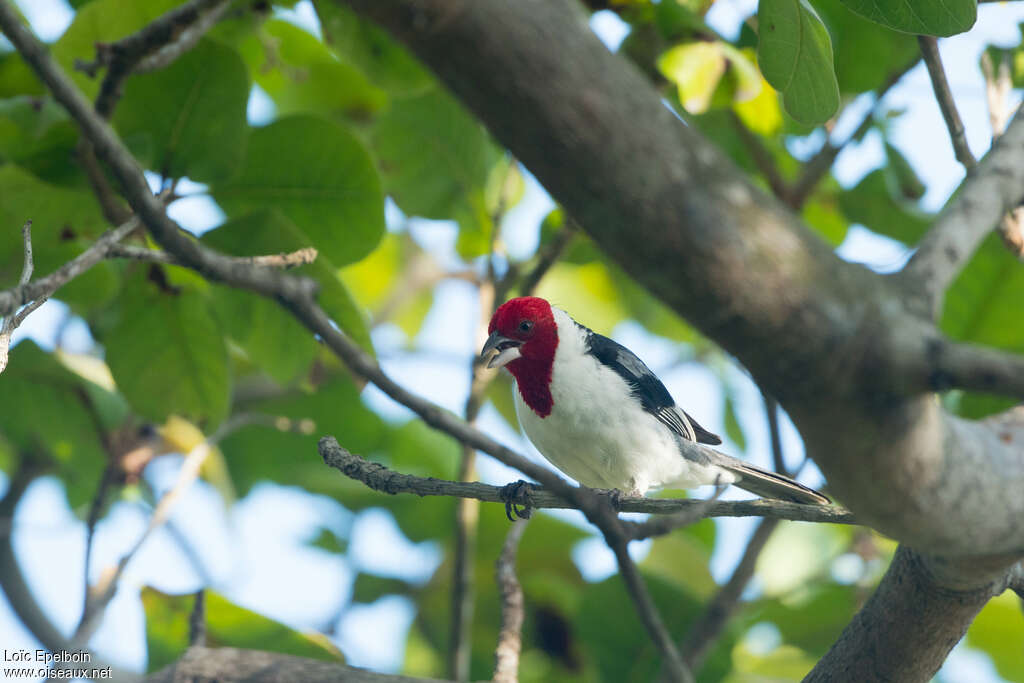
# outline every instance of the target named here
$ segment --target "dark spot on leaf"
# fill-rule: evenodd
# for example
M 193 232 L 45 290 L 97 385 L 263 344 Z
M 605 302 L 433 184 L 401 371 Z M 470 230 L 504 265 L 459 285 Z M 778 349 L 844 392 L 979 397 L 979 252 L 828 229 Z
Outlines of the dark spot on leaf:
M 70 225 L 65 224 L 59 234 L 59 240 L 63 242 L 69 241 L 75 239 L 76 235 Z
M 177 296 L 180 292 L 180 288 L 173 285 L 167 280 L 164 268 L 157 264 L 151 264 L 148 270 L 147 279 L 155 284 L 161 292 Z
M 567 669 L 574 671 L 579 669 L 580 663 L 579 658 L 574 651 L 572 640 L 571 624 L 563 615 L 551 606 L 545 605 L 533 610 L 536 635 L 536 641 L 540 649 L 552 657 L 563 662 Z

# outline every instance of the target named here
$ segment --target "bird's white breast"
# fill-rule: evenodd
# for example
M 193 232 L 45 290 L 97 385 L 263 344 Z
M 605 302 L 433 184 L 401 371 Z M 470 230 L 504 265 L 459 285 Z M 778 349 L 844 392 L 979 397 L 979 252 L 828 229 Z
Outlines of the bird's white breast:
M 517 389 L 515 393 L 517 414 L 524 431 L 537 448 L 555 467 L 586 486 L 602 488 L 617 488 L 625 492 L 641 494 L 653 488 L 676 487 L 686 488 L 715 482 L 724 472 L 718 468 L 691 463 L 682 456 L 671 431 L 643 408 L 640 402 L 632 396 L 628 384 L 614 371 L 586 352 L 585 332 L 563 311 L 553 308 L 559 336 L 552 372 L 551 390 L 553 405 L 551 413 L 543 419 L 526 405 Z M 720 483 L 727 483 L 734 478 L 730 475 Z

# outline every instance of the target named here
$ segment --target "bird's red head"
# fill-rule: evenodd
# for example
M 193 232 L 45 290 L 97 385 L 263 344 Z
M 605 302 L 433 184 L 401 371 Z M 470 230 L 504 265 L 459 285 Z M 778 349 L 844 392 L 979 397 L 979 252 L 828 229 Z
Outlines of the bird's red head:
M 551 413 L 552 399 L 549 386 L 551 380 L 554 358 L 558 343 L 558 330 L 550 304 L 544 299 L 537 297 L 520 297 L 509 300 L 497 309 L 490 322 L 488 330 L 490 335 L 483 349 L 482 356 L 493 355 L 487 367 L 498 367 L 507 366 L 515 377 L 524 400 L 538 415 L 544 417 Z

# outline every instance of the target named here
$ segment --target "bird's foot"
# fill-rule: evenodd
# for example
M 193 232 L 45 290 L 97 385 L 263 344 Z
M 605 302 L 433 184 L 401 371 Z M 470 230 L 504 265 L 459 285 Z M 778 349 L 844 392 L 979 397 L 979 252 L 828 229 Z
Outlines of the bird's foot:
M 529 519 L 532 513 L 532 506 L 530 502 L 530 494 L 539 487 L 523 480 L 518 480 L 502 487 L 498 493 L 505 504 L 506 517 L 514 523 L 517 519 Z
M 595 489 L 599 494 L 607 499 L 615 512 L 621 512 L 622 498 L 629 495 L 617 488 L 611 489 Z

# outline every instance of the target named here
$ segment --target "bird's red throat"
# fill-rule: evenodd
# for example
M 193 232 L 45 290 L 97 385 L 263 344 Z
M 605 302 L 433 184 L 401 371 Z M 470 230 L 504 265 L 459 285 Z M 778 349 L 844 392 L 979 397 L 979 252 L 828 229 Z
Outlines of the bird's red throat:
M 516 379 L 518 390 L 527 406 L 535 412 L 540 418 L 545 418 L 551 413 L 553 406 L 553 399 L 550 388 L 552 378 L 554 350 L 553 348 L 548 360 L 535 360 L 522 357 L 511 362 L 506 366 Z M 554 343 L 557 347 L 557 336 Z

